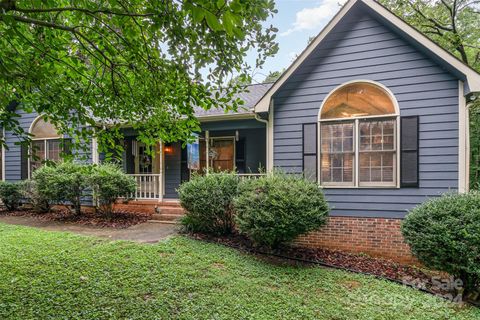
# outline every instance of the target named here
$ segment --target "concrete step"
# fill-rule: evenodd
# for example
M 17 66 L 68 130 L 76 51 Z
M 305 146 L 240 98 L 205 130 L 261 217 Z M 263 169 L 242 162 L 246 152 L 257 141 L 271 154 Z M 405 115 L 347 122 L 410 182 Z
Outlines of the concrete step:
M 162 220 L 149 220 L 146 222 L 152 223 L 169 224 L 175 225 L 179 223 L 178 221 L 174 221 Z
M 183 214 L 169 214 L 159 213 L 155 213 L 151 216 L 150 220 L 159 221 L 165 221 L 178 222 L 183 216 Z
M 172 214 L 183 215 L 184 213 L 184 209 L 181 207 L 169 207 L 159 206 L 156 208 L 156 212 L 160 214 Z

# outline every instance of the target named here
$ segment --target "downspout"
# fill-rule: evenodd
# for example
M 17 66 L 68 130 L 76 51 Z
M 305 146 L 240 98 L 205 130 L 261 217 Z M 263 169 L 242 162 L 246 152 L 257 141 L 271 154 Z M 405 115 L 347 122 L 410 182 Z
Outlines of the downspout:
M 266 124 L 266 168 L 267 173 L 271 172 L 273 167 L 273 159 L 271 156 L 270 148 L 272 147 L 271 145 L 273 142 L 273 136 L 271 137 L 270 129 L 270 125 L 274 124 L 270 122 L 270 116 L 270 112 L 273 112 L 273 100 L 272 98 L 270 105 L 268 118 L 269 120 L 260 118 L 258 114 L 256 112 L 255 115 L 255 119 L 258 121 Z
M 269 125 L 269 121 L 264 119 L 261 119 L 255 112 L 255 119 L 258 121 L 266 124 L 266 129 L 265 127 L 266 133 L 266 154 L 265 152 L 266 158 L 266 166 L 265 170 L 268 171 L 270 159 L 269 158 L 269 131 L 268 129 Z

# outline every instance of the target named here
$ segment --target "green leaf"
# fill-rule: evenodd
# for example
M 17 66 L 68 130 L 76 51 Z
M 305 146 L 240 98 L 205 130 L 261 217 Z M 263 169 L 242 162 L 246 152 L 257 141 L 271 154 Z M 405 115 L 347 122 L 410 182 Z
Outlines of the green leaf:
M 232 15 L 231 13 L 227 11 L 223 16 L 222 19 L 224 28 L 228 35 L 232 35 L 234 34 L 233 31 L 234 26 L 233 23 Z
M 196 23 L 200 23 L 205 17 L 205 15 L 207 11 L 200 7 L 193 6 L 192 11 L 193 22 Z
M 225 0 L 217 0 L 217 8 L 222 9 L 225 4 Z
M 223 29 L 218 19 L 215 15 L 208 11 L 205 11 L 205 17 L 208 25 L 213 31 L 217 32 L 222 30 Z

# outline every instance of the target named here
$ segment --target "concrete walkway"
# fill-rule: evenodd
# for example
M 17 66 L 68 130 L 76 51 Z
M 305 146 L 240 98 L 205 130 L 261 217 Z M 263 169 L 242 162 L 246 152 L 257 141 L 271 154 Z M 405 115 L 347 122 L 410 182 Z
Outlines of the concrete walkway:
M 155 243 L 169 236 L 177 233 L 178 226 L 173 224 L 167 224 L 152 222 L 148 222 L 132 226 L 125 229 L 100 228 L 89 226 L 70 224 L 53 221 L 45 221 L 27 216 L 0 216 L 0 223 L 33 227 L 51 231 L 55 231 L 70 232 L 83 235 L 102 237 L 114 240 L 128 240 L 143 243 Z

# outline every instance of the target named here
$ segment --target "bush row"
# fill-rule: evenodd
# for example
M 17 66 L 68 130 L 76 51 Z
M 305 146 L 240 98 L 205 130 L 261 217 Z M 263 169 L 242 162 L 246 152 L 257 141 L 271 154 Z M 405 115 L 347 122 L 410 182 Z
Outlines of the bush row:
M 196 176 L 189 182 L 182 184 L 179 190 L 181 204 L 187 210 L 183 223 L 187 230 L 217 235 L 232 233 L 235 228 L 241 233 L 249 237 L 255 244 L 273 247 L 292 241 L 299 235 L 317 229 L 325 224 L 328 212 L 328 207 L 321 190 L 316 183 L 297 176 L 281 174 L 273 174 L 256 179 L 241 181 L 235 174 L 225 173 L 216 173 L 203 176 Z M 402 233 L 413 254 L 427 267 L 449 273 L 461 282 L 455 282 L 457 292 L 465 298 L 480 300 L 480 192 L 474 191 L 463 194 L 450 193 L 427 201 L 411 210 L 402 224 Z
M 135 192 L 136 186 L 135 179 L 127 175 L 117 166 L 113 164 L 103 164 L 99 165 L 87 164 L 80 164 L 72 162 L 62 162 L 55 164 L 47 164 L 33 172 L 32 179 L 17 183 L 4 182 L 0 183 L 0 198 L 7 209 L 11 211 L 17 209 L 23 200 L 32 205 L 33 210 L 41 213 L 48 212 L 53 204 L 68 205 L 75 214 L 81 214 L 81 205 L 87 196 L 93 195 L 98 210 L 105 214 L 111 214 L 115 200 L 120 197 L 128 197 Z
M 319 228 L 326 223 L 328 212 L 328 207 L 320 187 L 315 183 L 298 176 L 277 173 L 253 179 L 240 180 L 236 174 L 230 173 L 213 173 L 204 176 L 196 175 L 188 182 L 182 184 L 179 189 L 180 202 L 187 212 L 182 222 L 187 231 L 206 233 L 216 235 L 231 233 L 236 227 L 240 233 L 249 237 L 255 244 L 275 247 L 293 240 L 299 235 Z

